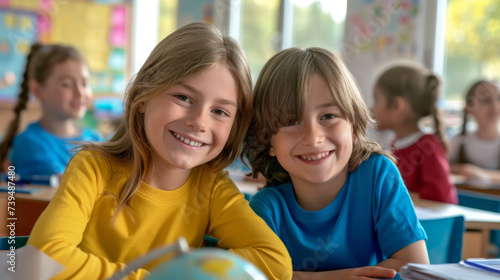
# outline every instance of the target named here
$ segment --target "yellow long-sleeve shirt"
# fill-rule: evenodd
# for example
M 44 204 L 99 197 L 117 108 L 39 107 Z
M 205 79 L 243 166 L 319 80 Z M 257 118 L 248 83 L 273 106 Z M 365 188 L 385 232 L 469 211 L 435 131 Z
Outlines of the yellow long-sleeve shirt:
M 191 247 L 198 248 L 206 234 L 218 239 L 220 246 L 231 250 L 256 265 L 270 279 L 290 279 L 292 275 L 291 259 L 283 243 L 252 210 L 245 199 L 224 171 L 213 174 L 204 167 L 194 168 L 187 182 L 176 190 L 166 191 L 155 188 L 143 182 L 131 201 L 130 211 L 124 210 L 119 215 L 114 227 L 110 222 L 118 202 L 111 196 L 118 196 L 119 191 L 129 177 L 130 163 L 117 160 L 108 160 L 97 152 L 81 151 L 70 162 L 59 188 L 54 197 L 35 225 L 28 242 L 67 268 L 53 279 L 104 279 L 121 269 L 129 262 L 155 248 L 172 243 L 180 236 L 184 236 Z M 148 265 L 132 274 L 126 279 L 141 279 L 148 274 L 148 271 L 166 259 Z

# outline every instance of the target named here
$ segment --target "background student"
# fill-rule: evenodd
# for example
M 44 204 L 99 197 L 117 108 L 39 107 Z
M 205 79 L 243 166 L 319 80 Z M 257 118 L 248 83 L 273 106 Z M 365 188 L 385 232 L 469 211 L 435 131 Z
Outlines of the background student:
M 393 66 L 382 73 L 375 84 L 374 93 L 374 103 L 372 111 L 377 122 L 379 130 L 390 129 L 396 134 L 393 146 L 394 154 L 397 159 L 397 165 L 407 187 L 410 192 L 418 194 L 420 198 L 443 202 L 456 204 L 458 200 L 456 190 L 451 180 L 450 169 L 447 159 L 447 144 L 444 132 L 443 123 L 437 103 L 440 90 L 440 82 L 437 76 L 430 73 L 425 69 L 415 64 Z M 419 122 L 422 118 L 432 116 L 435 133 L 427 134 L 420 129 Z
M 465 105 L 463 115 L 462 131 L 451 139 L 450 144 L 451 150 L 449 159 L 452 173 L 461 175 L 468 179 L 477 179 L 494 182 L 500 182 L 500 135 L 499 130 L 500 108 L 500 85 L 498 81 L 481 80 L 474 83 L 469 89 L 465 97 Z M 478 127 L 473 131 L 467 131 L 468 121 L 471 116 Z
M 252 210 L 224 169 L 237 157 L 253 113 L 251 96 L 252 88 L 249 66 L 242 48 L 233 39 L 224 36 L 214 27 L 208 24 L 194 23 L 182 27 L 161 41 L 152 52 L 132 83 L 126 96 L 124 118 L 114 136 L 108 142 L 87 144 L 70 162 L 57 193 L 36 223 L 28 242 L 67 268 L 54 279 L 97 279 L 109 277 L 129 262 L 155 248 L 172 243 L 183 235 L 191 247 L 197 248 L 202 244 L 205 234 L 220 240 L 218 245 L 227 248 L 253 263 L 271 279 L 290 279 L 292 275 L 290 258 L 282 242 Z M 133 273 L 129 279 L 142 279 L 158 262 L 154 262 Z
M 48 176 L 63 173 L 67 164 L 74 153 L 69 151 L 75 146 L 70 142 L 77 141 L 101 141 L 100 135 L 94 131 L 79 126 L 77 121 L 84 116 L 92 98 L 92 93 L 88 82 L 89 72 L 83 57 L 78 50 L 71 46 L 63 45 L 43 45 L 35 42 L 32 46 L 28 56 L 18 101 L 14 109 L 15 116 L 11 123 L 4 139 L 0 146 L 0 162 L 4 163 L 10 150 L 11 154 L 11 164 L 15 167 L 16 173 L 21 176 L 42 175 Z M 18 129 L 22 111 L 26 108 L 31 91 L 39 101 L 42 112 L 40 120 L 30 124 L 23 133 L 16 136 Z
M 401 267 L 409 262 L 418 263 L 428 263 L 425 241 L 426 235 L 418 221 L 408 192 L 396 167 L 390 160 L 391 156 L 382 150 L 378 144 L 367 141 L 367 128 L 373 123 L 369 112 L 353 79 L 344 64 L 338 56 L 324 49 L 318 48 L 301 49 L 291 48 L 278 53 L 267 62 L 258 78 L 254 92 L 254 106 L 256 114 L 249 130 L 243 152 L 250 162 L 254 177 L 261 173 L 267 178 L 266 186 L 252 197 L 250 205 L 282 239 L 292 258 L 294 276 L 298 279 L 366 279 L 370 277 L 392 278 Z

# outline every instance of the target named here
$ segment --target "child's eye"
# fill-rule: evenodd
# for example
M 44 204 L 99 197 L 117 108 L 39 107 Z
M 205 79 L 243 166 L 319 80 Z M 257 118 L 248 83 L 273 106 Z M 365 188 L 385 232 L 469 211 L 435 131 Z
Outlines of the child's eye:
M 192 100 L 188 99 L 190 98 L 184 95 L 174 95 L 174 97 L 175 97 L 181 101 L 185 102 L 189 102 Z
M 216 109 L 212 110 L 213 113 L 219 116 L 229 116 L 229 114 L 225 111 L 221 109 Z
M 326 114 L 322 116 L 321 119 L 322 120 L 328 119 L 332 119 L 336 117 L 336 115 L 332 114 Z

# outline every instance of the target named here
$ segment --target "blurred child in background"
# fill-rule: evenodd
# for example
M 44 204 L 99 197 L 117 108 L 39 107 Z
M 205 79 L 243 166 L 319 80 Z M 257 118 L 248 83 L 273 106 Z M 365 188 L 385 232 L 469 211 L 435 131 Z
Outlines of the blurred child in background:
M 376 82 L 374 90 L 374 103 L 372 111 L 377 122 L 379 130 L 390 129 L 396 134 L 393 146 L 394 154 L 397 159 L 397 164 L 408 190 L 412 193 L 416 193 L 420 198 L 443 202 L 456 204 L 458 200 L 456 190 L 451 179 L 450 169 L 447 159 L 447 143 L 444 132 L 443 121 L 437 103 L 440 90 L 440 82 L 439 78 L 418 65 L 409 64 L 391 67 L 382 73 Z M 419 122 L 422 118 L 429 116 L 433 117 L 434 134 L 427 134 L 420 129 Z
M 449 159 L 452 173 L 464 176 L 467 179 L 477 179 L 488 182 L 500 183 L 500 134 L 499 130 L 500 110 L 500 85 L 498 81 L 481 80 L 474 83 L 469 89 L 465 97 L 465 105 L 463 113 L 463 118 L 462 131 L 453 137 L 450 142 L 451 150 Z M 477 127 L 474 131 L 467 131 L 469 117 L 473 117 Z
M 9 152 L 11 155 L 11 163 L 14 167 L 16 174 L 20 175 L 22 180 L 25 176 L 40 175 L 47 176 L 63 173 L 67 164 L 74 153 L 69 151 L 75 146 L 70 142 L 77 141 L 101 141 L 100 135 L 94 131 L 81 127 L 77 123 L 84 115 L 91 101 L 92 94 L 88 80 L 89 72 L 85 61 L 80 52 L 73 47 L 64 45 L 43 45 L 35 42 L 32 46 L 28 56 L 18 101 L 14 109 L 15 115 L 0 147 L 0 162 L 4 163 Z M 22 112 L 27 106 L 30 91 L 38 100 L 42 110 L 42 115 L 41 119 L 29 125 L 24 132 L 16 136 L 18 129 Z
M 113 137 L 108 142 L 88 144 L 72 158 L 56 194 L 33 228 L 28 243 L 63 265 L 66 269 L 52 279 L 105 279 L 124 268 L 125 264 L 154 249 L 174 242 L 181 236 L 185 237 L 190 247 L 199 248 L 206 234 L 219 240 L 218 245 L 231 250 L 254 264 L 270 279 L 290 279 L 292 275 L 290 257 L 282 242 L 252 210 L 247 201 L 223 169 L 231 164 L 238 155 L 249 124 L 253 115 L 251 75 L 245 53 L 238 43 L 209 24 L 193 23 L 180 28 L 161 41 L 152 52 L 129 87 L 125 101 L 124 117 Z M 134 272 L 128 279 L 143 279 L 152 268 L 169 258 L 165 257 Z
M 409 262 L 418 263 L 428 263 L 425 241 L 426 236 L 417 218 L 408 192 L 390 154 L 382 150 L 379 145 L 367 140 L 367 130 L 374 122 L 350 73 L 338 56 L 322 48 L 297 49 L 291 48 L 278 53 L 267 62 L 258 78 L 254 92 L 255 117 L 250 127 L 243 153 L 251 164 L 253 176 L 262 173 L 267 180 L 266 185 L 251 198 L 250 205 L 282 239 L 291 254 L 295 279 L 351 279 L 392 278 L 401 267 Z

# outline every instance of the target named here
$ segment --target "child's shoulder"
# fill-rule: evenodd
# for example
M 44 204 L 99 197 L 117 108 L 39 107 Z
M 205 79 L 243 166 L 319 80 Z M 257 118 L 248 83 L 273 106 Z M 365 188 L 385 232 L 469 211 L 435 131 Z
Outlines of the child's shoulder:
M 33 122 L 27 126 L 25 130 L 16 136 L 16 140 L 22 139 L 27 140 L 34 140 L 39 139 L 36 141 L 39 141 L 41 136 L 43 135 L 47 135 L 46 131 L 43 128 L 38 122 Z
M 358 170 L 360 169 L 369 168 L 367 169 L 372 169 L 375 167 L 381 167 L 383 168 L 389 166 L 394 166 L 393 162 L 387 157 L 384 155 L 376 153 L 372 153 L 367 159 L 362 162 L 358 168 Z
M 252 196 L 252 200 L 254 198 L 263 200 L 276 199 L 281 199 L 285 197 L 286 197 L 288 192 L 293 192 L 293 188 L 291 183 L 285 183 L 287 184 L 283 184 L 275 186 L 270 186 L 260 189 L 257 193 Z
M 71 161 L 75 161 L 79 164 L 91 165 L 97 168 L 104 170 L 111 170 L 114 172 L 122 171 L 123 172 L 130 172 L 131 166 L 131 161 L 121 159 L 105 154 L 101 151 L 92 149 L 84 148 L 76 153 L 73 157 Z
M 99 132 L 95 130 L 86 128 L 82 128 L 81 138 L 83 138 L 80 140 L 87 141 L 103 141 L 103 138 Z

